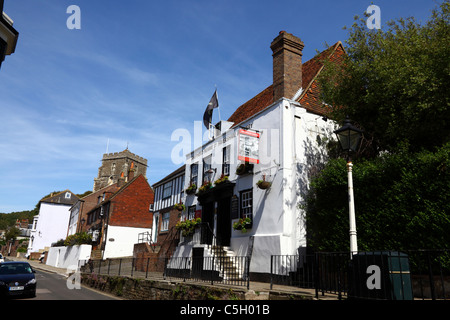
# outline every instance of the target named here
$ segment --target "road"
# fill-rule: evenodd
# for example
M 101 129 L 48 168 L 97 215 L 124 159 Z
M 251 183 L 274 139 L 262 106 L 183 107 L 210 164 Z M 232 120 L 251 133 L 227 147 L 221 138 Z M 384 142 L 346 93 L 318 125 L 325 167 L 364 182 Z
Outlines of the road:
M 61 275 L 38 270 L 36 270 L 36 274 L 37 288 L 36 297 L 32 298 L 22 298 L 28 300 L 118 300 L 115 297 L 103 294 L 85 287 L 81 285 L 81 289 L 69 289 L 67 285 L 67 278 Z

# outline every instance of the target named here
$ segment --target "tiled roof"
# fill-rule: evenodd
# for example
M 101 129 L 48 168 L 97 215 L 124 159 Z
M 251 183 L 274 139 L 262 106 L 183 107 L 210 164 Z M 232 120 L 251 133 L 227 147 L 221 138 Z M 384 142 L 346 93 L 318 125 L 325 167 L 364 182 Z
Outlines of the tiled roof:
M 303 92 L 297 100 L 301 105 L 309 111 L 315 113 L 322 115 L 326 114 L 329 110 L 327 106 L 323 104 L 320 98 L 320 91 L 318 87 L 317 77 L 322 69 L 324 59 L 330 59 L 340 63 L 345 52 L 341 42 L 338 42 L 317 55 L 302 65 L 302 86 Z M 263 110 L 274 102 L 273 99 L 273 86 L 271 85 L 257 95 L 236 109 L 236 111 L 232 114 L 228 120 L 236 125 Z
M 323 62 L 326 58 L 336 63 L 341 63 L 345 54 L 345 51 L 341 42 L 339 42 L 325 50 L 312 59 L 303 64 L 302 84 L 303 92 L 297 100 L 301 105 L 309 111 L 321 115 L 326 115 L 331 111 L 329 106 L 324 104 L 320 94 L 319 84 L 317 78 L 324 65 Z
M 41 199 L 39 203 L 51 203 L 55 204 L 72 205 L 77 202 L 79 198 L 73 193 L 69 190 L 65 190 L 54 195 L 53 194 L 50 196 L 46 198 Z M 67 196 L 65 195 L 68 194 Z
M 271 85 L 254 97 L 242 105 L 232 114 L 228 120 L 230 122 L 234 122 L 234 125 L 236 125 L 262 110 L 273 103 L 273 86 Z

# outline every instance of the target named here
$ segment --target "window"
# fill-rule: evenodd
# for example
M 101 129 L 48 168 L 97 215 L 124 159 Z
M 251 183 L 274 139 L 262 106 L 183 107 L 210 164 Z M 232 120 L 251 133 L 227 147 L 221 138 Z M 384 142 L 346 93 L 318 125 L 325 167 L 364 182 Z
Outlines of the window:
M 170 216 L 170 212 L 167 212 L 162 215 L 162 219 L 161 230 L 159 231 L 167 231 L 169 228 Z
M 243 218 L 247 218 L 247 217 L 253 220 L 252 217 L 253 206 L 252 199 L 252 190 L 245 190 L 247 191 L 242 191 L 240 196 L 241 200 L 241 215 Z
M 190 165 L 190 185 L 194 184 L 197 185 L 198 169 L 198 165 L 197 163 Z
M 111 168 L 111 174 L 115 174 L 116 167 L 116 163 L 112 163 Z
M 228 176 L 230 173 L 230 146 L 227 146 L 223 148 L 223 156 L 222 169 L 222 173 L 224 176 Z
M 185 179 L 184 175 L 182 176 L 181 176 L 179 188 L 180 190 L 179 189 L 180 195 L 180 199 L 182 199 L 184 195 L 184 179 Z
M 171 181 L 164 184 L 163 189 L 163 199 L 170 197 L 172 194 L 172 181 Z
M 65 199 L 71 199 L 71 193 L 70 192 L 66 192 L 65 195 Z
M 189 220 L 193 220 L 195 217 L 196 206 L 194 205 L 195 206 L 190 206 L 188 209 L 188 215 L 187 219 Z
M 207 171 L 211 169 L 211 165 L 212 157 L 211 155 L 206 157 L 203 160 L 203 183 L 207 182 L 211 182 L 212 173 L 207 173 Z

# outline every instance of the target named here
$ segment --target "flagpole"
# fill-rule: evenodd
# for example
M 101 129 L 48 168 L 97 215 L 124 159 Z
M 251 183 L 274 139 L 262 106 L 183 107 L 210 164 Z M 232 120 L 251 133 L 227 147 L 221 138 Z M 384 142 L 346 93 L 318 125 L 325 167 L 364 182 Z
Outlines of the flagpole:
M 220 103 L 217 108 L 218 109 L 219 119 L 219 123 L 221 121 L 220 110 Z M 215 88 L 217 100 L 218 100 L 217 86 L 215 84 Z

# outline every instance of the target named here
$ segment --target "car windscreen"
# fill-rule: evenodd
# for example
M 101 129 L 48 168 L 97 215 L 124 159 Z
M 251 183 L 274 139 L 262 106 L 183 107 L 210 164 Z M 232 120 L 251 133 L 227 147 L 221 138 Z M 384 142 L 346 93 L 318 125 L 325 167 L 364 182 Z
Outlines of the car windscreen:
M 28 264 L 1 264 L 0 267 L 0 275 L 17 274 L 31 274 L 32 272 L 31 266 Z

